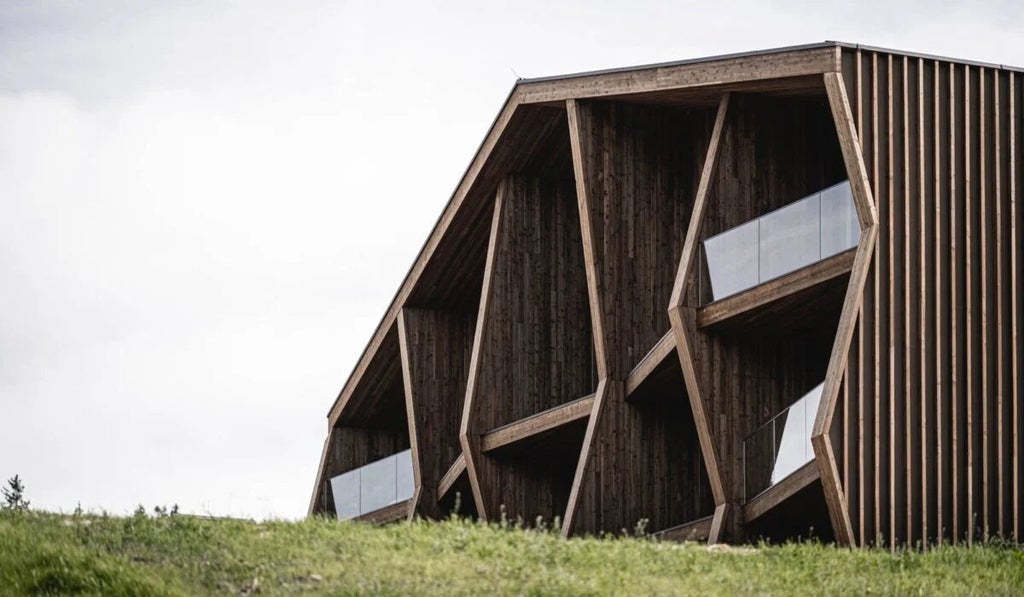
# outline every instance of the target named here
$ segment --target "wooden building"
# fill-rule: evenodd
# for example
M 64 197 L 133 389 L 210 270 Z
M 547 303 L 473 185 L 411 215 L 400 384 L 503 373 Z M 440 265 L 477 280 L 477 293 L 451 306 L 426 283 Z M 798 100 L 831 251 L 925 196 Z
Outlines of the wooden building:
M 517 82 L 333 407 L 309 512 L 376 521 L 448 515 L 461 495 L 461 512 L 485 519 L 561 520 L 564 534 L 632 531 L 642 519 L 648 531 L 670 538 L 738 541 L 813 535 L 842 544 L 913 545 L 1024 537 L 1024 371 L 1022 323 L 1023 70 L 827 41 L 823 44 Z

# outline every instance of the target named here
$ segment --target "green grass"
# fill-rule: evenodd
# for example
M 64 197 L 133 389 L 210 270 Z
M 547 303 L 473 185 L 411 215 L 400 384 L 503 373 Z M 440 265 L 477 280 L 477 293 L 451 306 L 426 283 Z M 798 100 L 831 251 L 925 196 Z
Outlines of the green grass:
M 814 543 L 734 548 L 710 552 L 706 546 L 627 538 L 587 538 L 563 540 L 550 533 L 455 521 L 397 524 L 381 528 L 319 519 L 296 522 L 255 522 L 204 519 L 186 516 L 122 517 L 2 511 L 0 515 L 0 594 L 192 595 L 197 594 L 237 594 L 250 590 L 256 578 L 260 594 L 318 593 L 449 594 L 780 594 L 1024 594 L 1024 551 L 1009 546 L 943 547 L 922 553 L 843 549 Z

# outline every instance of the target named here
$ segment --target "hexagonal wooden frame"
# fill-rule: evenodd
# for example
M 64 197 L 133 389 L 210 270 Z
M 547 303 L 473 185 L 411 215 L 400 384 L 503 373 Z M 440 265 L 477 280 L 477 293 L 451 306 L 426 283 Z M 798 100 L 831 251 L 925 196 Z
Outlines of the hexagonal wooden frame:
M 829 362 L 822 397 L 812 433 L 812 441 L 828 508 L 838 542 L 849 545 L 852 541 L 852 531 L 846 504 L 828 434 L 857 314 L 876 236 L 877 217 L 840 73 L 824 73 L 824 82 L 845 165 L 850 181 L 861 232 Z M 728 509 L 710 423 L 707 419 L 700 381 L 695 373 L 692 350 L 695 315 L 695 308 L 683 305 L 691 272 L 696 263 L 696 254 L 706 210 L 711 181 L 717 168 L 718 149 L 730 99 L 727 94 L 722 97 L 711 146 L 705 162 L 669 311 L 678 348 L 678 352 L 696 422 L 699 430 L 706 463 L 715 490 L 716 508 L 710 541 L 719 540 Z

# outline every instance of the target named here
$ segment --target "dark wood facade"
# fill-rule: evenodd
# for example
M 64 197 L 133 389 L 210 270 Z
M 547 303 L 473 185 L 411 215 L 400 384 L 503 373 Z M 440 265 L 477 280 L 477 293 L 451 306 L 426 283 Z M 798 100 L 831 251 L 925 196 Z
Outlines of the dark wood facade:
M 1021 70 L 833 43 L 817 45 L 517 83 L 331 411 L 310 513 L 333 513 L 329 478 L 400 450 L 412 448 L 416 494 L 371 520 L 448 515 L 459 492 L 464 512 L 486 519 L 562 519 L 565 534 L 630 531 L 639 523 L 667 538 L 735 541 L 812 535 L 846 544 L 909 545 L 1024 537 L 1024 418 L 1022 336 L 1021 188 L 1024 184 Z M 845 179 L 849 180 L 859 237 L 855 247 L 710 304 L 702 294 L 706 268 L 699 256 L 702 241 Z M 745 438 L 823 379 L 819 406 L 812 416 L 810 462 L 755 497 L 747 489 L 772 469 L 746 452 Z

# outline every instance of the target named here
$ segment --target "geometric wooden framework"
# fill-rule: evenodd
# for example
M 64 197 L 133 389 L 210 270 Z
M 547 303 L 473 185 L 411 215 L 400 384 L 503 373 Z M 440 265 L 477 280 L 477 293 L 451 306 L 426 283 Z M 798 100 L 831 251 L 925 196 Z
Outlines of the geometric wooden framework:
M 369 520 L 446 516 L 460 493 L 463 512 L 488 520 L 562 518 L 564 534 L 630 530 L 640 521 L 664 537 L 713 541 L 803 534 L 815 525 L 819 535 L 849 545 L 955 542 L 995 536 L 1024 538 L 1024 420 L 1022 409 L 1021 201 L 1024 171 L 1016 150 L 1024 140 L 1021 79 L 1015 69 L 831 43 L 517 83 L 328 416 L 329 426 L 309 513 L 333 513 L 327 479 L 403 448 L 413 451 L 414 498 L 365 517 Z M 708 306 L 700 304 L 701 240 L 841 179 L 849 179 L 861 233 L 856 248 Z M 741 493 L 738 447 L 743 437 L 781 407 L 781 390 L 826 380 L 810 436 L 814 460 L 753 500 Z M 805 329 L 787 330 L 796 320 L 808 320 Z

